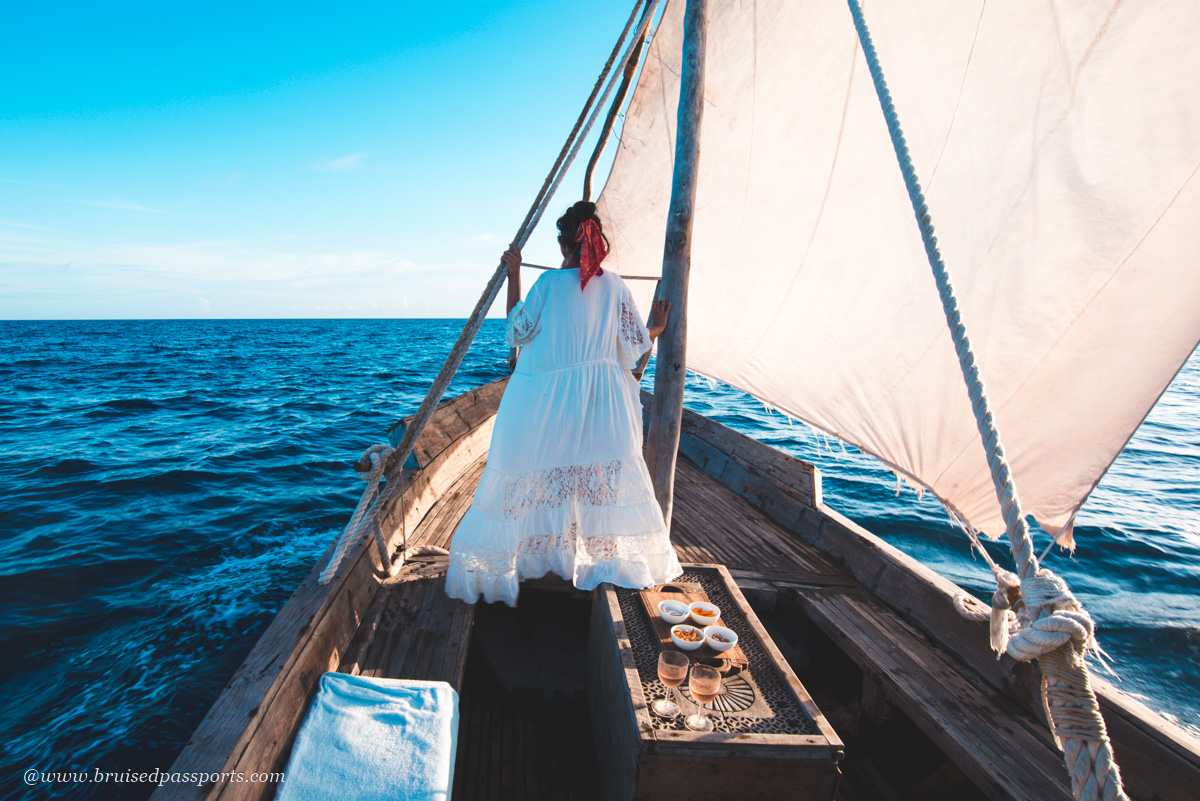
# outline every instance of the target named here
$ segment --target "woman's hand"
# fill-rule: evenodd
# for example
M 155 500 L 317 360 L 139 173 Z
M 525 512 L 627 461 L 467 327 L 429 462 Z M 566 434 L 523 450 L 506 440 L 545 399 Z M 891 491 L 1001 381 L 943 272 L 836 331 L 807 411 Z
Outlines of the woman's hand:
M 501 260 L 508 268 L 509 275 L 519 274 L 519 270 L 522 260 L 520 249 L 514 244 L 510 244 L 508 250 L 501 256 Z
M 665 329 L 671 307 L 671 303 L 665 300 L 658 300 L 653 303 L 651 311 L 651 323 L 648 328 L 649 336 L 652 341 L 662 334 Z

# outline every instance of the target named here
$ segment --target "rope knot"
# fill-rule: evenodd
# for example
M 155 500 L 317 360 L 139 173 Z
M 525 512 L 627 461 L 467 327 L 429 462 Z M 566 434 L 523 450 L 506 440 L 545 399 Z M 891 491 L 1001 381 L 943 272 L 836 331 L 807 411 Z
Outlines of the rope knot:
M 990 565 L 997 585 L 992 600 L 990 620 L 990 644 L 998 659 L 1007 649 L 1011 635 L 1018 625 L 1018 619 L 1012 608 L 1020 599 L 1020 583 L 1016 575 L 1002 568 L 994 562 Z
M 325 585 L 333 578 L 341 562 L 356 539 L 365 514 L 375 497 L 385 468 L 395 449 L 387 445 L 375 444 L 368 448 L 352 467 L 367 482 L 367 486 L 349 522 L 338 537 L 337 544 L 329 562 L 320 575 L 318 584 Z M 370 525 L 380 549 L 382 563 L 386 565 L 388 561 L 386 543 L 377 525 Z
M 1020 616 L 1020 627 L 1011 633 L 1005 652 L 1015 659 L 1029 661 L 1055 650 L 1070 641 L 1074 641 L 1077 654 L 1098 647 L 1094 638 L 1094 622 L 1061 578 L 1048 569 L 1040 569 L 1035 576 L 1026 579 L 1019 587 L 1024 607 Z
M 383 444 L 375 444 L 367 449 L 352 467 L 365 481 L 372 481 L 380 474 L 387 462 L 394 452 L 394 448 Z

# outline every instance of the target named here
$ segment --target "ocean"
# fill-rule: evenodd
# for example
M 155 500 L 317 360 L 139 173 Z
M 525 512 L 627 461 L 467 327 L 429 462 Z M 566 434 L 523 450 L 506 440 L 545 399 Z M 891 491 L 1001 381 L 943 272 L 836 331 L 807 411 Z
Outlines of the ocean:
M 252 645 L 353 512 L 363 486 L 348 466 L 396 420 L 414 411 L 460 331 L 460 320 L 0 321 L 0 730 L 0 787 L 7 798 L 147 798 L 154 787 L 107 782 L 25 786 L 24 772 L 166 771 Z M 1194 355 L 1090 498 L 1079 518 L 1076 554 L 1052 553 L 1045 564 L 1065 577 L 1098 622 L 1098 636 L 1120 678 L 1106 677 L 1168 718 L 1200 736 L 1200 356 Z M 827 503 L 981 597 L 990 597 L 990 573 L 936 501 L 902 487 L 881 464 L 788 419 L 728 386 L 692 376 L 685 401 L 690 408 L 821 467 Z M 450 387 L 450 396 L 506 375 L 502 322 L 489 320 Z M 1005 546 L 988 547 L 1008 563 Z

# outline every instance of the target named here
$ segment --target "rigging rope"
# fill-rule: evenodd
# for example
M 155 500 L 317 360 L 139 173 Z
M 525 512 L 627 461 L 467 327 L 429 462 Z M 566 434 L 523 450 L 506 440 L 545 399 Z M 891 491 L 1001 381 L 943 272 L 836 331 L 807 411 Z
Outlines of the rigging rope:
M 417 439 L 443 396 L 506 278 L 507 268 L 502 262 L 492 276 L 434 382 L 396 448 L 381 460 L 384 488 L 373 505 L 370 500 L 380 480 L 370 481 L 354 517 L 359 519 L 370 509 L 369 521 L 379 546 L 384 570 L 391 568 L 385 537 L 378 527 L 378 514 L 387 508 L 404 483 L 389 479 L 413 453 Z M 513 241 L 519 248 L 525 245 L 586 138 L 616 82 L 616 72 L 609 81 L 615 63 L 618 71 L 623 70 L 635 51 L 640 52 L 640 42 L 645 36 L 660 0 L 652 0 L 649 8 L 642 10 L 643 0 L 635 0 L 634 7 L 579 116 Z M 348 525 L 340 535 L 335 554 L 339 563 L 356 539 L 360 525 L 352 519 L 353 527 Z M 336 572 L 336 564 L 333 559 L 322 572 L 320 583 L 326 584 Z M 622 54 L 622 47 L 640 13 L 641 19 L 636 34 Z
M 1043 674 L 1045 699 L 1053 730 L 1063 744 L 1064 757 L 1076 799 L 1127 799 L 1083 658 L 1085 650 L 1094 646 L 1092 621 L 1061 579 L 1039 565 L 999 434 L 946 267 L 939 250 L 928 208 L 858 0 L 847 0 L 885 119 L 936 281 L 1004 517 L 1018 576 L 1013 576 L 1022 602 L 1015 605 L 1020 628 L 1009 638 L 1010 581 L 992 563 L 998 586 L 993 609 L 993 646 L 1005 639 L 1003 652 L 1024 661 L 1037 658 Z M 1003 631 L 999 631 L 997 615 L 1003 615 Z
M 604 151 L 614 126 L 616 119 L 623 104 L 637 67 L 646 40 L 643 35 L 636 39 L 635 49 L 626 63 L 622 80 L 601 130 L 593 153 L 586 167 L 582 199 L 586 201 L 591 199 L 593 173 Z M 643 13 L 649 15 L 657 4 L 653 4 L 648 0 L 644 0 L 646 5 Z

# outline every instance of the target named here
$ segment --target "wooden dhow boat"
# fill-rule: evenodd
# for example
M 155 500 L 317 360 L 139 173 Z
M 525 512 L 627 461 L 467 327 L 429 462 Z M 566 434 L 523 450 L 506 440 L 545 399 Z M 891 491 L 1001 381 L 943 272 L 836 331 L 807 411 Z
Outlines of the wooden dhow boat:
M 590 594 L 554 578 L 525 582 L 517 609 L 466 605 L 443 593 L 447 546 L 472 499 L 506 381 L 497 381 L 441 403 L 447 385 L 504 281 L 499 267 L 419 411 L 396 426 L 394 448 L 372 448 L 361 462 L 369 490 L 340 539 L 330 548 L 263 634 L 172 767 L 172 772 L 220 776 L 214 782 L 163 786 L 153 798 L 258 799 L 274 794 L 273 784 L 236 781 L 231 776 L 282 771 L 319 680 L 325 672 L 448 682 L 461 694 L 453 798 L 1192 799 L 1200 786 L 1200 742 L 1088 673 L 1082 655 L 1091 629 L 1073 638 L 1068 631 L 1035 653 L 1022 653 L 1041 620 L 1088 621 L 1068 593 L 1046 600 L 1051 578 L 1030 553 L 1027 513 L 1063 543 L 1070 543 L 1072 515 L 1197 342 L 1200 288 L 1191 258 L 1200 246 L 1190 226 L 1177 224 L 1200 204 L 1200 99 L 1188 80 L 1159 88 L 1152 117 L 1097 146 L 1144 144 L 1124 164 L 1096 166 L 1077 118 L 1082 101 L 1114 111 L 1113 92 L 1130 94 L 1108 79 L 1154 48 L 1186 43 L 1195 22 L 1186 13 L 1065 2 L 1048 24 L 1021 9 L 927 3 L 901 9 L 857 3 L 639 2 L 515 241 L 522 246 L 614 88 L 594 163 L 625 109 L 619 152 L 599 203 L 617 247 L 613 268 L 629 277 L 658 277 L 657 294 L 673 302 L 671 326 L 660 340 L 653 395 L 645 393 L 647 459 L 685 572 L 674 589 L 718 596 L 746 646 L 739 688 L 729 682 L 716 732 L 690 733 L 647 709 L 662 686 L 654 675 L 655 636 L 635 592 L 603 585 Z M 742 388 L 824 431 L 849 440 L 935 494 L 972 535 L 1006 532 L 1014 551 L 1015 575 L 998 567 L 992 608 L 829 507 L 815 467 L 681 407 L 685 366 Z M 855 282 L 863 247 L 893 253 L 876 263 L 905 274 L 912 255 L 932 266 L 952 337 L 932 346 L 923 337 L 926 306 L 889 276 L 867 287 L 860 307 L 835 320 L 809 283 L 827 261 Z M 941 179 L 968 163 L 983 124 L 1025 130 L 1024 159 L 1000 152 L 997 182 L 974 216 L 953 206 L 977 174 Z M 1044 298 L 988 313 L 1012 288 L 1004 268 L 1030 258 L 1046 258 L 1047 283 L 1074 287 L 1058 300 L 1070 318 L 1032 321 Z M 1085 277 L 1078 243 L 1096 230 L 1069 213 L 1079 195 L 1063 198 L 1062 164 L 1072 164 L 1112 233 L 1092 259 L 1113 267 Z M 1028 44 L 1011 57 L 1012 71 L 1046 78 L 1016 122 L 996 73 L 1006 35 Z M 854 259 L 830 256 L 829 222 L 869 204 L 877 240 L 845 242 Z M 798 182 L 789 161 L 763 166 L 746 151 L 798 145 L 829 170 L 815 188 Z M 799 250 L 782 285 L 750 260 L 731 284 L 729 258 L 764 256 L 756 241 Z M 899 159 L 902 181 L 867 198 L 855 172 L 872 169 L 880 142 Z M 952 282 L 929 211 L 943 211 L 970 230 L 949 236 L 945 250 L 969 262 Z M 1075 348 L 1078 330 L 1114 328 L 1121 338 L 1151 317 L 1166 322 L 1112 351 L 1112 337 Z M 894 101 L 871 33 L 895 57 L 912 33 L 921 52 L 897 66 Z M 846 347 L 878 356 L 885 340 L 899 361 L 849 365 L 863 376 L 859 384 L 842 380 Z M 1095 437 L 1066 451 L 1048 453 L 1032 445 L 1045 437 L 1052 452 L 1063 436 L 1081 438 L 1072 418 L 1087 414 Z M 969 385 L 955 406 L 939 395 L 947 356 Z M 911 154 L 898 121 L 906 101 L 921 110 Z M 794 119 L 833 111 L 834 130 L 800 133 Z M 741 116 L 790 93 L 803 97 L 781 115 Z M 1037 211 L 1078 229 L 1045 236 L 1027 216 Z M 990 116 L 972 93 L 981 80 L 1002 113 Z M 857 118 L 863 91 L 884 119 L 869 124 Z M 795 188 L 795 204 L 772 212 L 782 182 Z M 1124 370 L 1132 389 L 1090 388 Z M 939 174 L 927 196 L 914 175 L 924 165 Z M 1004 455 L 994 417 L 1014 422 Z M 799 216 L 775 237 L 753 227 Z M 1161 262 L 1156 280 L 1166 289 L 1131 282 Z M 820 69 L 844 58 L 845 81 Z M 867 150 L 846 168 L 842 145 Z M 792 336 L 833 328 L 816 344 Z M 1104 350 L 1104 365 L 1071 361 Z

